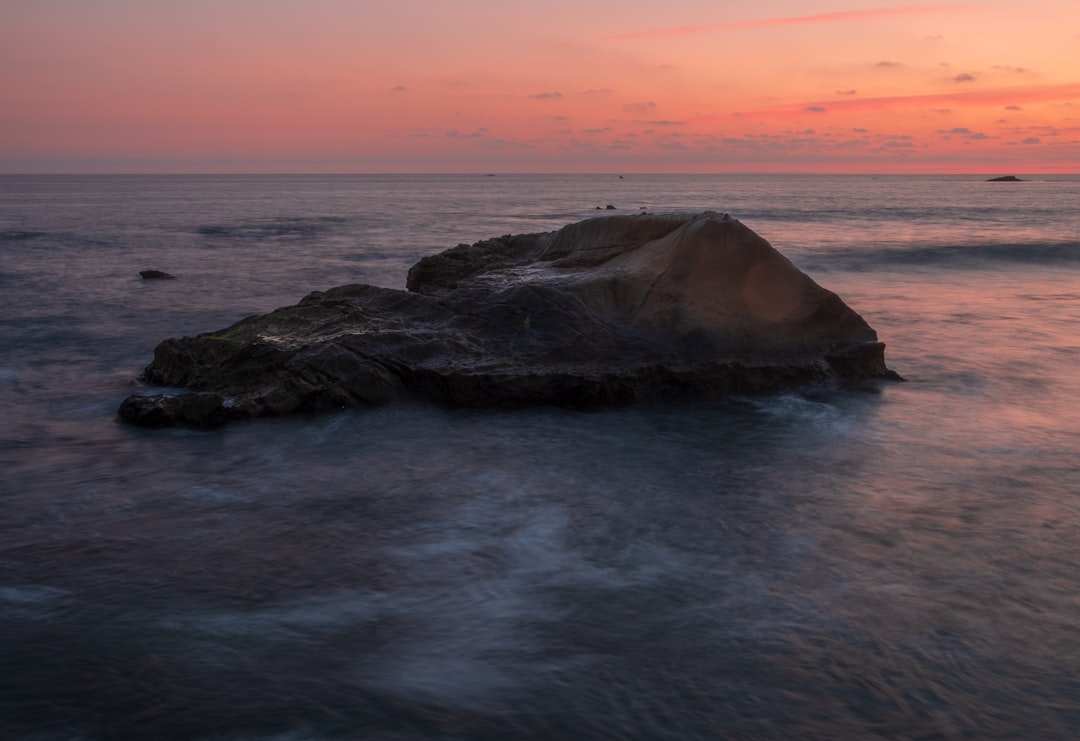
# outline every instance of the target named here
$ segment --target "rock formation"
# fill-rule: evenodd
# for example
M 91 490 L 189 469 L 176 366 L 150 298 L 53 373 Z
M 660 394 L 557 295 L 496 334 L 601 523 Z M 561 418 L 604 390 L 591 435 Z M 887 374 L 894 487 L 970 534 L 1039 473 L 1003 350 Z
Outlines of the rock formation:
M 141 379 L 149 385 L 187 388 L 181 395 L 134 395 L 125 400 L 118 413 L 123 421 L 152 426 L 212 426 L 229 420 L 382 403 L 407 396 L 454 405 L 599 404 L 651 399 L 766 391 L 841 378 L 899 378 L 884 364 L 884 346 L 869 325 L 833 293 L 822 288 L 747 227 L 730 217 L 710 212 L 694 216 L 602 216 L 569 225 L 555 232 L 506 236 L 457 247 L 421 260 L 408 272 L 407 291 L 349 284 L 309 295 L 297 304 L 241 321 L 220 331 L 161 342 Z
M 989 178 L 986 182 L 1023 182 L 1022 179 L 1012 175 Z
M 146 270 L 140 271 L 140 275 L 143 279 L 152 280 L 169 280 L 174 279 L 176 277 L 166 272 L 154 269 Z

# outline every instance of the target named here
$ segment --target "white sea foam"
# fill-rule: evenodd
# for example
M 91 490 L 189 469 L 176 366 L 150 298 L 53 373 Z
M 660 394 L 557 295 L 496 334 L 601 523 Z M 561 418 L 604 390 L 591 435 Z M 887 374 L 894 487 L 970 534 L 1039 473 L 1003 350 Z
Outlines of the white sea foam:
M 172 616 L 163 620 L 162 624 L 180 632 L 230 637 L 252 637 L 267 641 L 292 639 L 300 632 L 336 629 L 345 626 L 361 625 L 377 618 L 383 613 L 384 598 L 379 594 L 358 590 L 337 592 L 274 603 L 250 610 L 233 610 L 183 616 Z

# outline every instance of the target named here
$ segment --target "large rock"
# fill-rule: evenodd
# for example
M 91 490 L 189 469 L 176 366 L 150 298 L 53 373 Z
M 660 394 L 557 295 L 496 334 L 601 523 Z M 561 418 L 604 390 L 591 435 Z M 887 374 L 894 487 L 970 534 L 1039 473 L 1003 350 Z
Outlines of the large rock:
M 457 247 L 422 260 L 409 271 L 406 291 L 351 284 L 306 296 L 299 304 L 241 321 L 221 331 L 162 341 L 142 376 L 145 383 L 191 390 L 176 397 L 132 396 L 119 408 L 121 420 L 153 426 L 219 424 L 225 420 L 386 402 L 408 396 L 457 405 L 617 403 L 645 399 L 766 391 L 840 378 L 898 378 L 884 366 L 883 346 L 870 326 L 832 292 L 823 289 L 746 226 L 730 217 L 709 212 L 695 216 L 605 216 L 579 222 L 550 233 L 506 236 Z

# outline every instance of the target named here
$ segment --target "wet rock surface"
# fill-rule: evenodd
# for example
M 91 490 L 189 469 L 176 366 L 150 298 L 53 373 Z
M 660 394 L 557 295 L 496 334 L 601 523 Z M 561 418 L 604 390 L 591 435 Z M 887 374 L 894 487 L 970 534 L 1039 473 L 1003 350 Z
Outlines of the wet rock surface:
M 130 396 L 119 408 L 120 420 L 146 426 L 216 426 L 235 419 L 326 410 L 413 397 L 451 405 L 490 406 L 533 404 L 594 405 L 654 399 L 761 392 L 844 378 L 899 378 L 884 364 L 884 348 L 873 329 L 835 294 L 819 286 L 753 231 L 730 217 L 710 212 L 693 216 L 599 216 L 542 234 L 510 235 L 460 246 L 420 260 L 409 272 L 406 291 L 354 284 L 312 293 L 297 304 L 243 320 L 221 331 L 162 341 L 140 380 L 152 386 L 181 387 L 184 394 Z

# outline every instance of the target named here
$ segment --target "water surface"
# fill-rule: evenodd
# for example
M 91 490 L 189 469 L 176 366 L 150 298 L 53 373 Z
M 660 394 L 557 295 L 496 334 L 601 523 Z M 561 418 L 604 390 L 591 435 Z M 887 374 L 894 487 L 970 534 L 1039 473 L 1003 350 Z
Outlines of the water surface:
M 977 177 L 587 176 L 0 177 L 0 736 L 36 739 L 918 738 L 1067 739 L 1080 735 L 1080 380 L 1075 326 L 1080 314 L 1080 178 L 987 184 Z M 888 345 L 887 359 L 909 382 L 821 388 L 761 397 L 580 412 L 567 410 L 469 411 L 409 405 L 240 424 L 215 432 L 137 430 L 116 424 L 114 412 L 161 338 L 212 330 L 338 284 L 361 281 L 401 289 L 407 268 L 423 255 L 488 236 L 559 228 L 610 203 L 624 212 L 717 210 L 738 217 L 865 316 Z M 176 281 L 142 281 L 139 270 L 168 270 Z

